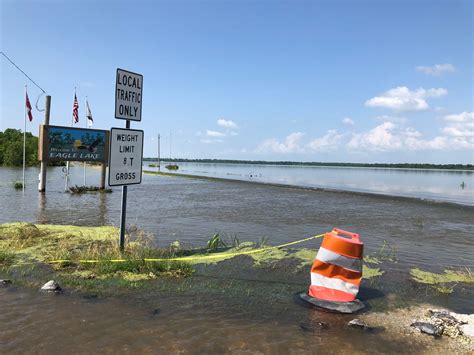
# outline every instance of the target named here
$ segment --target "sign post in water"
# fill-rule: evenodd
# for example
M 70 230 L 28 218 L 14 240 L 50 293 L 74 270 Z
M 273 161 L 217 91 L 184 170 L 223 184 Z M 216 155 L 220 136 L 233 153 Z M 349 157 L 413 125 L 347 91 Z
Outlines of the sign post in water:
M 120 227 L 120 249 L 124 251 L 125 237 L 127 194 L 127 186 L 133 184 L 140 184 L 142 179 L 143 136 L 143 130 L 130 130 L 130 121 L 141 121 L 143 89 L 143 75 L 131 72 L 121 69 L 117 69 L 116 76 L 115 99 L 115 118 L 126 120 L 126 124 L 125 129 L 116 128 L 112 128 L 110 138 L 109 171 L 109 186 L 122 186 L 122 197 Z

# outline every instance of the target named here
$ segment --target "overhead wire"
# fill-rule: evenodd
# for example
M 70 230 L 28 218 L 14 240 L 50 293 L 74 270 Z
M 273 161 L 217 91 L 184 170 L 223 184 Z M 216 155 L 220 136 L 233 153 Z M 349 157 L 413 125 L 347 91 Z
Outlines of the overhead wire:
M 36 109 L 40 112 L 44 111 L 46 109 L 41 109 L 38 107 L 38 103 L 41 97 L 45 94 L 46 94 L 46 91 L 41 87 L 27 74 L 12 60 L 2 51 L 0 51 L 0 55 L 1 54 L 18 70 L 28 79 L 39 89 L 41 90 L 41 91 L 40 95 L 38 95 L 35 105 Z

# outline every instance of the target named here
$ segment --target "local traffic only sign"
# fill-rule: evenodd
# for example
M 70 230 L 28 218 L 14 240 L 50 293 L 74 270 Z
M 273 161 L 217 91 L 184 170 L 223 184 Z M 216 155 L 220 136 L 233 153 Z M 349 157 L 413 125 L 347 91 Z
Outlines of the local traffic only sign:
M 110 186 L 119 186 L 136 184 L 140 184 L 142 179 L 143 136 L 143 130 L 112 128 L 110 135 L 109 173 L 109 180 L 108 182 Z
M 122 186 L 122 196 L 120 226 L 120 249 L 124 251 L 125 241 L 127 192 L 128 185 L 136 184 L 140 184 L 142 179 L 143 134 L 143 130 L 136 130 L 130 129 L 130 121 L 141 121 L 142 109 L 143 75 L 117 68 L 116 75 L 115 100 L 115 118 L 126 120 L 126 124 L 125 129 L 115 128 L 111 128 L 110 139 L 109 168 L 109 186 Z
M 117 69 L 116 78 L 115 103 L 115 118 L 120 119 L 136 121 L 141 121 L 142 105 L 142 99 L 143 77 L 142 75 L 121 69 Z

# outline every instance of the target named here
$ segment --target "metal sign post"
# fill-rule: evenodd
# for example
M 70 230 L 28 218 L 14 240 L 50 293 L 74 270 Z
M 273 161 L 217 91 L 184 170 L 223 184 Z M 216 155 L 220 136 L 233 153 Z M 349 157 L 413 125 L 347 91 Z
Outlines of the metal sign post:
M 121 69 L 117 69 L 116 76 L 115 101 L 115 118 L 126 120 L 125 129 L 112 128 L 110 137 L 109 172 L 109 186 L 122 186 L 121 216 L 120 221 L 120 250 L 123 251 L 125 246 L 126 214 L 128 185 L 141 183 L 142 175 L 143 141 L 143 130 L 130 130 L 130 120 L 141 122 L 143 83 L 143 76 L 139 74 L 131 72 Z

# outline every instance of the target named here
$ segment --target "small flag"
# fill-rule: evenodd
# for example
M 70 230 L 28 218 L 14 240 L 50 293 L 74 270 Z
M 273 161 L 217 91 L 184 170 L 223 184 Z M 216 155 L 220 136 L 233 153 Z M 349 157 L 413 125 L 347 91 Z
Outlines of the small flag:
M 32 111 L 31 113 L 32 109 L 29 99 L 27 92 L 26 94 L 26 101 L 25 105 L 26 107 L 26 111 L 30 122 L 31 122 L 33 118 Z
M 86 99 L 86 116 L 88 121 L 87 123 L 88 127 L 91 127 L 93 123 L 93 119 L 91 111 L 89 105 L 88 101 Z
M 78 110 L 79 106 L 76 94 L 75 94 L 73 106 L 73 114 L 72 112 L 74 123 L 78 123 L 79 121 L 79 117 Z

